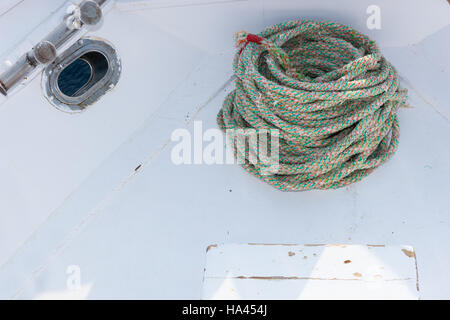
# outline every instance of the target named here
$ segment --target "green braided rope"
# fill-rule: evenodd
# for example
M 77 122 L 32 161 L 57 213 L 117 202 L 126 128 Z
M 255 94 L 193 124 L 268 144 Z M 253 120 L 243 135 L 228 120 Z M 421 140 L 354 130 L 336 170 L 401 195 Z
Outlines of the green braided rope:
M 262 174 L 263 164 L 244 162 L 243 167 L 251 173 L 281 190 L 303 190 L 337 188 L 359 181 L 392 156 L 398 146 L 399 126 L 396 114 L 398 107 L 406 103 L 406 90 L 399 90 L 398 76 L 394 68 L 381 54 L 375 42 L 350 27 L 338 24 L 312 21 L 288 21 L 265 29 L 258 35 L 263 38 L 261 44 L 247 42 L 241 53 L 236 54 L 233 64 L 236 80 L 236 89 L 227 96 L 216 120 L 221 130 L 250 128 L 261 129 L 278 129 L 280 134 L 279 171 L 271 175 Z M 246 32 L 236 34 L 241 43 L 247 36 Z

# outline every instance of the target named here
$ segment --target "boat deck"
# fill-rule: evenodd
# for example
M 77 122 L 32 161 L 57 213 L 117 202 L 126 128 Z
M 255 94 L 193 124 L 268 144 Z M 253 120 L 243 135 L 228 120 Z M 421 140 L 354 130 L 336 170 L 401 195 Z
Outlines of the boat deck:
M 281 192 L 255 178 L 237 165 L 175 165 L 171 160 L 171 151 L 176 142 L 170 141 L 173 130 L 184 128 L 193 133 L 194 121 L 201 121 L 204 130 L 216 127 L 216 115 L 225 96 L 234 87 L 231 63 L 234 54 L 232 33 L 243 28 L 255 32 L 283 16 L 281 12 L 262 20 L 252 11 L 253 1 L 235 1 L 227 3 L 149 10 L 118 5 L 108 13 L 101 28 L 92 31 L 91 35 L 106 38 L 115 45 L 122 59 L 123 71 L 117 87 L 84 112 L 77 114 L 64 113 L 51 106 L 42 95 L 39 77 L 0 105 L 0 174 L 0 298 L 100 298 L 201 299 L 207 246 L 214 244 L 255 243 L 313 244 L 359 244 L 412 245 L 416 251 L 421 299 L 450 298 L 450 266 L 450 121 L 449 92 L 450 68 L 447 60 L 449 27 L 437 28 L 415 44 L 394 46 L 381 42 L 381 50 L 399 71 L 402 86 L 409 90 L 409 108 L 399 109 L 400 145 L 394 157 L 360 182 L 337 190 L 299 192 Z M 74 293 L 66 287 L 71 266 L 79 267 L 82 289 Z M 223 41 L 214 36 L 192 36 L 193 32 L 213 23 L 218 12 L 215 31 L 228 35 Z M 236 26 L 226 21 L 235 15 Z M 205 16 L 205 21 L 196 22 L 199 16 Z

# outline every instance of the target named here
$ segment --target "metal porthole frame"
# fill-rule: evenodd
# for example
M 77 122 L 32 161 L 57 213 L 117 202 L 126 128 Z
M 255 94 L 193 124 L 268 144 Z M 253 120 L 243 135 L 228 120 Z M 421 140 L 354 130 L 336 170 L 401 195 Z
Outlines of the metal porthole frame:
M 99 38 L 85 37 L 80 39 L 74 44 L 66 50 L 43 70 L 41 84 L 45 96 L 49 102 L 61 111 L 73 113 L 85 110 L 87 106 L 91 105 L 100 99 L 107 92 L 114 88 L 118 81 L 121 73 L 121 61 L 115 48 L 108 41 Z M 66 67 L 79 58 L 90 52 L 97 52 L 103 55 L 106 59 L 108 63 L 108 69 L 105 75 L 85 92 L 77 97 L 68 96 L 62 93 L 58 85 L 58 78 L 60 74 Z

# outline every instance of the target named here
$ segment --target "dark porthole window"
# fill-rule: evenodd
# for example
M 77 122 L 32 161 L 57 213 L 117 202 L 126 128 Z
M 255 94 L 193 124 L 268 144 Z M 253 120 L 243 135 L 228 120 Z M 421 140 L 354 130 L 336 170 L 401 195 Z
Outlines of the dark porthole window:
M 108 42 L 97 39 L 83 38 L 66 51 L 46 68 L 43 75 L 44 93 L 48 100 L 59 109 L 69 112 L 79 112 L 95 102 L 108 91 L 115 86 L 119 78 L 121 71 L 121 64 L 114 48 Z
M 62 93 L 68 96 L 73 96 L 91 80 L 92 76 L 92 70 L 90 65 L 84 60 L 79 58 L 73 62 L 61 72 L 58 78 L 58 86 Z
M 61 92 L 66 95 L 71 97 L 75 97 L 79 96 L 85 92 L 97 82 L 104 77 L 108 69 L 108 62 L 105 56 L 98 52 L 88 52 L 67 66 L 58 76 L 58 86 Z

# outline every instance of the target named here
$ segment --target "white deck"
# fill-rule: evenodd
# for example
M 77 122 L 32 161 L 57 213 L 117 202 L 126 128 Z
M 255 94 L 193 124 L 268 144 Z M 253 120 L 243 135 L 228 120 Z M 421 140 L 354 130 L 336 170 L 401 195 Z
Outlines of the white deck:
M 449 62 L 450 10 L 447 1 L 397 1 L 395 6 L 387 1 L 378 1 L 384 13 L 382 30 L 367 30 L 365 9 L 372 1 L 345 1 L 349 5 L 336 7 L 332 1 L 314 2 L 253 0 L 247 1 L 170 1 L 171 6 L 161 9 L 161 1 L 120 1 L 106 15 L 103 25 L 90 34 L 107 39 L 115 45 L 122 59 L 123 71 L 117 87 L 84 112 L 76 115 L 64 113 L 51 106 L 42 95 L 39 76 L 13 96 L 0 102 L 0 298 L 200 298 L 207 245 L 215 243 L 327 243 L 412 245 L 417 255 L 421 298 L 450 298 L 450 149 Z M 401 135 L 399 149 L 392 159 L 361 182 L 338 190 L 283 193 L 260 181 L 235 165 L 174 165 L 171 161 L 171 134 L 174 129 L 186 127 L 192 133 L 193 120 L 202 120 L 204 129 L 216 128 L 215 119 L 224 97 L 233 87 L 231 65 L 233 54 L 233 33 L 243 29 L 256 33 L 265 26 L 293 17 L 330 19 L 353 26 L 379 42 L 383 52 L 399 71 L 403 86 L 409 89 L 409 108 L 399 110 Z M 63 2 L 55 0 L 46 1 L 46 8 L 30 9 L 35 1 L 25 0 L 0 16 L 0 30 L 10 30 L 17 24 L 16 34 L 7 31 L 0 53 L 16 47 L 39 22 L 19 24 L 29 16 L 41 15 L 40 22 Z M 74 291 L 68 289 L 70 266 L 79 266 L 82 290 Z

